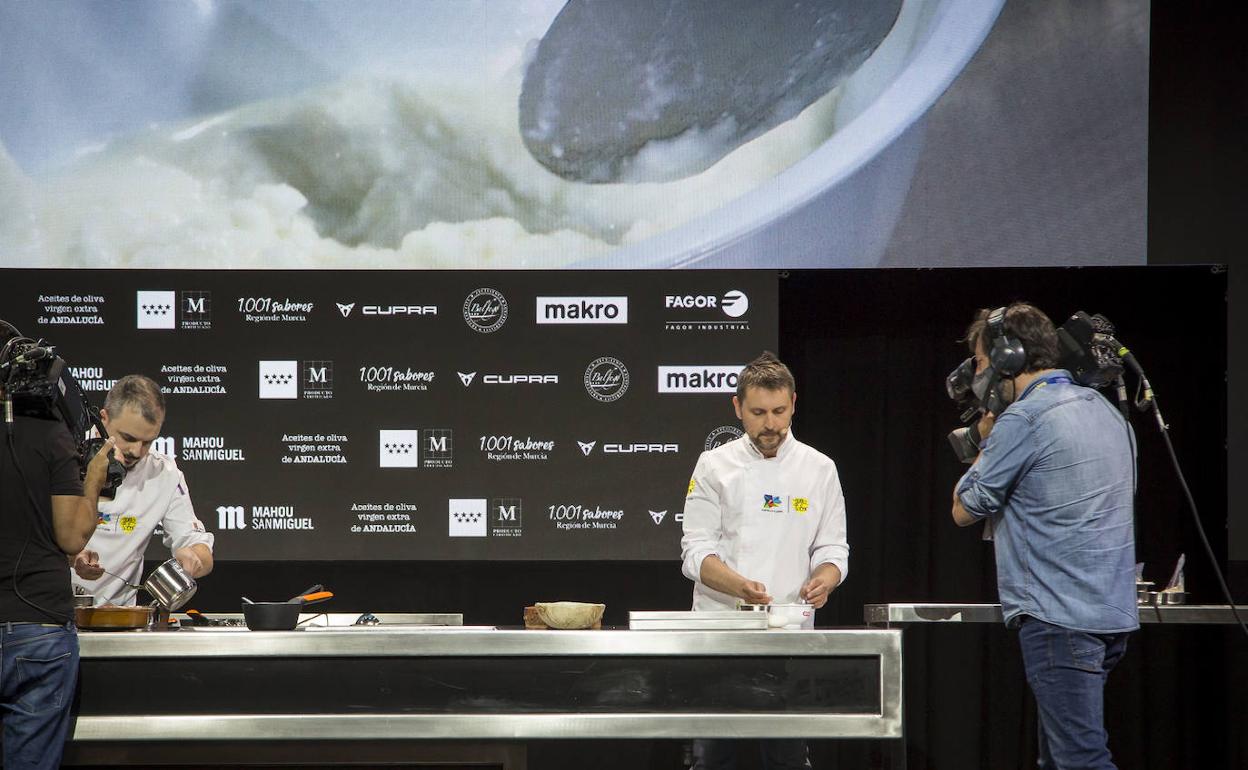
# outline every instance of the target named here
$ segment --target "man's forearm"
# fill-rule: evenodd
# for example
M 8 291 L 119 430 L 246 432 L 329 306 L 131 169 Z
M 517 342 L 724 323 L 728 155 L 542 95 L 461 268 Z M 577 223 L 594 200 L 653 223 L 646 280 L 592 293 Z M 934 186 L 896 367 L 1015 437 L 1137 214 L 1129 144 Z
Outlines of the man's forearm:
M 743 576 L 730 568 L 716 555 L 710 555 L 703 560 L 700 570 L 700 581 L 705 585 L 717 591 L 734 596 L 742 597 L 742 587 L 746 580 Z

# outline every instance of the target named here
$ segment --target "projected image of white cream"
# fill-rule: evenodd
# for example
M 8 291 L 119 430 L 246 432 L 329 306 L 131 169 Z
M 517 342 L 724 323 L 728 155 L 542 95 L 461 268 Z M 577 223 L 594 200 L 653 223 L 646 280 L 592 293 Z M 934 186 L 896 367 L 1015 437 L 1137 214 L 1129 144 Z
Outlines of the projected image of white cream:
M 0 146 L 0 266 L 195 267 L 541 268 L 589 263 L 624 247 L 643 248 L 652 237 L 701 220 L 808 157 L 861 110 L 862 93 L 876 93 L 887 84 L 910 45 L 918 14 L 908 2 L 892 33 L 856 75 L 793 119 L 740 147 L 698 175 L 663 183 L 588 184 L 560 179 L 537 163 L 523 144 L 517 123 L 523 40 L 517 44 L 512 60 L 455 80 L 439 73 L 378 68 L 285 96 L 254 101 L 192 120 L 160 123 L 77 150 L 75 158 L 29 173 Z M 680 163 L 680 155 L 701 152 L 693 134 L 642 149 L 639 164 Z M 887 75 L 871 74 L 876 61 L 890 62 Z
M 19 180 L 11 167 L 6 182 L 24 188 L 0 216 L 0 244 L 9 263 L 132 267 L 217 266 L 526 267 L 559 266 L 662 231 L 714 208 L 796 162 L 832 132 L 835 99 L 831 97 L 697 177 L 667 184 L 594 186 L 564 181 L 539 166 L 527 153 L 516 127 L 516 87 L 371 77 L 354 79 L 298 96 L 250 105 L 191 124 L 154 130 L 110 144 L 48 179 Z

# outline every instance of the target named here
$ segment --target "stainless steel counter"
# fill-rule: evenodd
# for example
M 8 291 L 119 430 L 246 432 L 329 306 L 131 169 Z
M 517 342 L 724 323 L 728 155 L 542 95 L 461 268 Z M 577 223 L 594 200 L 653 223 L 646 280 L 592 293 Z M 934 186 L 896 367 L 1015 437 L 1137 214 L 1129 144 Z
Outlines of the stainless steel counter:
M 868 626 L 881 627 L 922 623 L 1001 623 L 1003 619 L 1001 604 L 884 603 L 864 605 L 864 619 Z M 1236 622 L 1229 605 L 1171 605 L 1163 606 L 1141 605 L 1139 609 L 1140 624 L 1232 624 Z M 1242 618 L 1248 619 L 1248 606 L 1237 605 L 1236 608 Z
M 714 631 L 550 631 L 384 624 L 370 627 L 345 626 L 283 632 L 250 632 L 227 628 L 153 632 L 131 631 L 80 634 L 84 697 L 73 739 L 79 745 L 100 741 L 191 741 L 290 740 L 355 741 L 420 739 L 513 740 L 557 738 L 829 737 L 901 737 L 902 677 L 901 631 L 885 629 Z M 104 683 L 122 678 L 136 691 L 156 693 L 147 700 L 104 693 Z M 195 697 L 164 695 L 162 687 L 180 687 L 190 682 Z M 189 704 L 190 714 L 175 707 L 186 699 Z

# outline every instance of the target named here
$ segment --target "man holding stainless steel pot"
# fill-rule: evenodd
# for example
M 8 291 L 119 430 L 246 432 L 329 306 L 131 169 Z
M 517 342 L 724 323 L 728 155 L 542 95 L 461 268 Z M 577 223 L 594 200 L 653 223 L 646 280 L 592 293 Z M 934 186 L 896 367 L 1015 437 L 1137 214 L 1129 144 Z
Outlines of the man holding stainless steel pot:
M 737 604 L 808 603 L 813 610 L 823 606 L 847 573 L 848 559 L 844 499 L 835 463 L 825 455 L 796 439 L 790 429 L 796 401 L 795 382 L 789 368 L 767 351 L 741 370 L 733 403 L 746 435 L 701 454 L 690 481 L 684 509 L 681 571 L 694 582 L 693 610 L 735 609 Z M 804 740 L 763 740 L 758 745 L 765 768 L 803 768 L 810 767 Z M 693 744 L 694 769 L 735 768 L 741 745 L 738 741 L 698 740 Z
M 135 604 L 136 586 L 142 578 L 144 550 L 158 524 L 163 528 L 163 542 L 190 578 L 199 578 L 212 571 L 214 538 L 195 515 L 185 478 L 172 457 L 151 450 L 152 442 L 159 436 L 165 415 L 165 399 L 156 383 L 143 375 L 126 375 L 109 390 L 100 418 L 113 441 L 127 474 L 112 499 L 99 502 L 96 529 L 85 549 L 72 558 L 75 589 L 95 596 L 96 605 L 107 603 L 126 605 Z
M 0 423 L 0 724 L 3 730 L 3 765 L 10 770 L 59 767 L 71 720 L 71 709 L 78 670 L 78 645 L 69 579 L 64 570 L 66 554 L 81 550 L 92 533 L 98 492 L 103 487 L 111 442 L 105 442 L 86 468 L 85 478 L 80 478 L 79 449 L 63 421 L 14 414 L 4 384 L 0 381 L 0 398 L 5 416 Z

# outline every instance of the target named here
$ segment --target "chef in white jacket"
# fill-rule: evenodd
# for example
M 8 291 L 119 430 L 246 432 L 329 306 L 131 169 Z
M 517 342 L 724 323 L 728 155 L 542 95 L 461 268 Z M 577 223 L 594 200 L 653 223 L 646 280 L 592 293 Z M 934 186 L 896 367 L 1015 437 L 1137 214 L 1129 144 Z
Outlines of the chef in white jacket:
M 817 610 L 847 575 L 848 561 L 844 499 L 836 467 L 830 458 L 796 439 L 790 428 L 796 402 L 795 381 L 788 367 L 767 351 L 741 371 L 733 403 L 746 435 L 701 454 L 689 483 L 683 518 L 682 571 L 694 583 L 693 610 L 735 609 L 739 602 L 766 604 L 808 602 Z M 764 768 L 809 767 L 804 740 L 769 740 L 759 742 Z M 735 742 L 699 740 L 694 742 L 694 768 L 735 767 L 736 753 L 743 747 Z
M 214 538 L 195 515 L 185 478 L 172 457 L 151 450 L 152 442 L 159 436 L 165 415 L 165 400 L 157 383 L 141 375 L 123 376 L 109 391 L 100 419 L 115 442 L 117 457 L 128 471 L 113 500 L 99 500 L 96 530 L 83 551 L 71 558 L 75 591 L 94 595 L 96 604 L 134 605 L 137 591 L 125 583 L 140 584 L 143 570 L 143 553 L 157 526 L 163 530 L 163 542 L 183 568 L 196 579 L 212 571 Z

